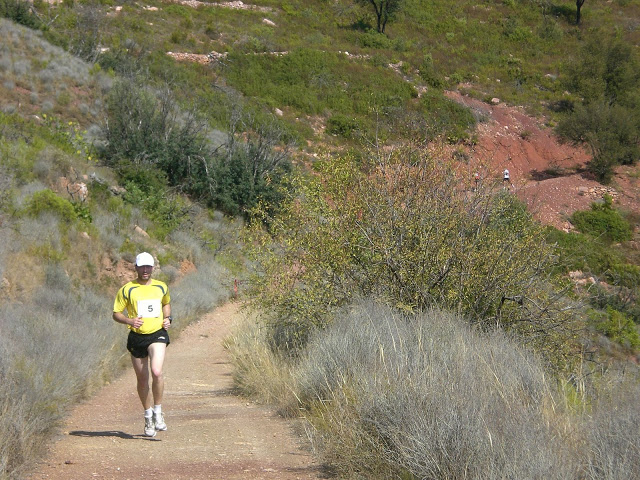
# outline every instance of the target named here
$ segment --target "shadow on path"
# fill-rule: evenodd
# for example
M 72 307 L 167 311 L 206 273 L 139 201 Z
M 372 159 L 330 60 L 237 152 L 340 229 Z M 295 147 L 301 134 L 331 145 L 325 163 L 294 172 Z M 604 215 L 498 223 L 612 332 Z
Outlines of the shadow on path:
M 76 430 L 69 432 L 69 435 L 83 437 L 116 437 L 124 439 L 140 439 L 152 441 L 159 441 L 161 440 L 151 437 L 147 437 L 143 435 L 133 435 L 119 431 L 88 431 Z

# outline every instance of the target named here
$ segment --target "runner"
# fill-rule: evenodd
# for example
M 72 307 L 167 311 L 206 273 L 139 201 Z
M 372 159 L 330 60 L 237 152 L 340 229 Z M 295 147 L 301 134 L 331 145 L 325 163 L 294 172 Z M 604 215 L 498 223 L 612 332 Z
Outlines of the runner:
M 155 261 L 151 254 L 144 252 L 137 255 L 135 267 L 138 277 L 119 289 L 114 303 L 113 318 L 116 322 L 127 325 L 130 330 L 127 343 L 137 380 L 137 391 L 144 410 L 145 425 L 144 430 L 145 436 L 152 437 L 159 431 L 167 430 L 161 406 L 164 388 L 163 370 L 166 348 L 170 342 L 167 330 L 172 322 L 169 290 L 165 283 L 151 278 Z M 151 373 L 152 381 L 151 390 L 149 387 L 149 369 Z M 127 314 L 122 313 L 126 310 Z

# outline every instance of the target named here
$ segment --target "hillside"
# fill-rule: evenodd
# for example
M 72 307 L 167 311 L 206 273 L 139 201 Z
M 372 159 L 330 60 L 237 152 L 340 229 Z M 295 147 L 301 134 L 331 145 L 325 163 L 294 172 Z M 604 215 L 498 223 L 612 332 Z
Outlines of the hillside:
M 0 411 L 11 411 L 0 420 L 0 475 L 17 476 L 40 453 L 70 407 L 120 372 L 124 353 L 117 330 L 104 326 L 114 294 L 139 250 L 150 250 L 159 261 L 158 276 L 175 288 L 179 330 L 235 293 L 263 309 L 265 327 L 232 347 L 236 383 L 244 393 L 277 404 L 281 412 L 307 414 L 325 461 L 342 473 L 367 471 L 369 464 L 400 477 L 420 476 L 411 464 L 387 464 L 386 443 L 407 438 L 402 412 L 381 404 L 351 404 L 350 387 L 367 401 L 384 392 L 423 398 L 417 384 L 385 386 L 357 380 L 368 373 L 354 366 L 353 377 L 334 380 L 345 390 L 319 391 L 317 399 L 296 382 L 308 375 L 337 373 L 321 361 L 293 380 L 294 360 L 328 347 L 344 362 L 383 364 L 390 347 L 383 338 L 356 339 L 367 327 L 324 345 L 320 334 L 357 301 L 379 301 L 398 309 L 353 314 L 383 322 L 409 313 L 427 322 L 445 317 L 444 332 L 461 320 L 430 309 L 452 310 L 484 331 L 506 330 L 518 345 L 496 343 L 495 348 L 537 379 L 529 391 L 526 374 L 504 382 L 503 400 L 527 392 L 513 413 L 546 402 L 568 426 L 562 434 L 515 420 L 507 443 L 535 446 L 549 436 L 579 445 L 572 428 L 606 436 L 606 427 L 588 422 L 606 418 L 614 383 L 607 372 L 634 372 L 640 353 L 640 257 L 638 253 L 640 125 L 638 56 L 640 5 L 636 0 L 590 1 L 581 10 L 581 24 L 576 23 L 575 2 L 402 0 L 381 31 L 370 2 L 257 0 L 250 3 L 151 0 L 147 3 L 100 1 L 27 2 L 0 0 L 0 217 L 0 289 L 3 294 L 0 352 Z M 538 465 L 556 462 L 564 452 L 578 464 L 597 464 L 590 451 L 545 452 Z M 380 358 L 340 356 L 350 341 L 380 350 Z M 101 333 L 85 344 L 71 334 L 78 326 Z M 530 415 L 534 425 L 555 424 L 544 408 Z M 368 434 L 390 427 L 363 450 L 356 433 Z M 515 434 L 525 425 L 545 435 L 524 440 Z M 478 468 L 488 467 L 495 457 L 483 450 Z M 604 405 L 590 421 L 584 417 L 590 404 Z M 399 329 L 399 343 L 421 336 Z M 503 188 L 502 171 L 509 168 L 512 185 Z M 563 387 L 547 391 L 545 374 Z M 255 364 L 245 365 L 247 351 L 257 351 Z M 46 318 L 46 332 L 35 327 L 37 318 Z M 342 415 L 355 423 L 346 429 L 338 422 Z M 471 451 L 485 442 L 468 438 Z M 51 337 L 43 350 L 41 333 Z M 573 424 L 571 404 L 580 414 Z

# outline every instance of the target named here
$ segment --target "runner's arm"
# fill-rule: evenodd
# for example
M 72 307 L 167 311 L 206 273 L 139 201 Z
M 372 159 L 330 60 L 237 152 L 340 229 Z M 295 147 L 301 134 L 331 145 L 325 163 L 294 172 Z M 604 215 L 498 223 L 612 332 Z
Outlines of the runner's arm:
M 171 323 L 171 307 L 169 303 L 162 306 L 163 316 L 163 328 L 165 328 L 166 329 L 170 327 Z
M 112 318 L 117 322 L 123 324 L 130 326 L 134 328 L 138 328 L 142 325 L 143 321 L 142 317 L 137 317 L 132 319 L 120 312 L 113 312 Z

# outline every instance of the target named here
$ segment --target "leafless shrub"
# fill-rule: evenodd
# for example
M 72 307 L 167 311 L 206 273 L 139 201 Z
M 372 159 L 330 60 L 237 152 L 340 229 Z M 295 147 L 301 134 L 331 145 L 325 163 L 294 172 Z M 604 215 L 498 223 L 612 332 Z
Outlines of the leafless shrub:
M 21 76 L 24 76 L 30 74 L 32 70 L 31 69 L 31 63 L 26 60 L 18 60 L 13 63 L 13 70 L 14 74 Z
M 96 61 L 100 53 L 99 44 L 101 39 L 100 30 L 100 24 L 103 18 L 103 14 L 96 5 L 86 4 L 77 4 L 75 8 L 77 15 L 77 19 L 74 31 L 71 39 L 70 52 L 82 59 L 92 63 Z
M 17 228 L 20 234 L 27 244 L 41 245 L 45 243 L 57 250 L 61 249 L 62 245 L 62 235 L 60 227 L 60 217 L 52 213 L 44 212 L 34 219 L 30 218 L 25 218 L 17 224 Z
M 178 269 L 173 266 L 169 265 L 161 269 L 161 273 L 166 277 L 165 281 L 171 284 L 172 283 L 179 277 L 179 273 Z
M 10 114 L 11 114 L 15 113 L 17 109 L 17 105 L 12 103 L 13 104 L 8 104 L 2 105 L 2 109 L 3 113 Z
M 0 59 L 0 71 L 4 72 L 8 72 L 12 69 L 12 64 L 11 60 L 7 57 L 2 56 Z
M 121 215 L 101 210 L 93 213 L 93 226 L 98 230 L 100 239 L 110 251 L 118 251 L 124 242 L 125 238 L 122 227 L 123 219 Z

